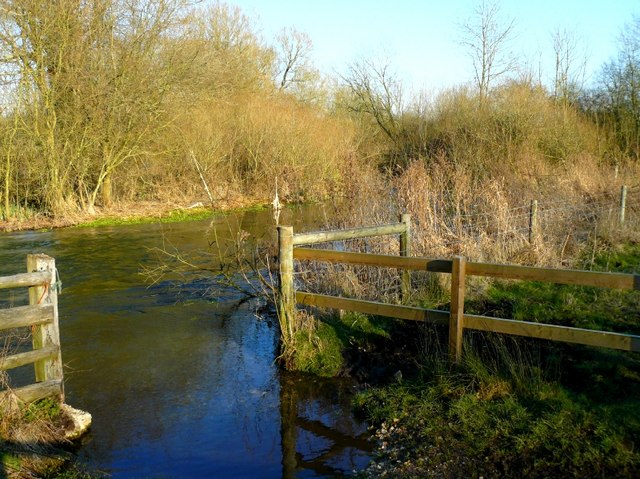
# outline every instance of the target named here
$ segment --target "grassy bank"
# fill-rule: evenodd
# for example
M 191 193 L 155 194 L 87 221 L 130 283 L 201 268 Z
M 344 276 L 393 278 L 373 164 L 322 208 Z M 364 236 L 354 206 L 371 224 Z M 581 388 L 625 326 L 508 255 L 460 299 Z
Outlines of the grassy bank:
M 640 455 L 637 449 L 640 439 L 640 355 L 615 351 L 534 340 L 517 339 L 488 333 L 467 333 L 464 360 L 459 367 L 449 367 L 442 349 L 435 346 L 446 332 L 431 330 L 426 332 L 421 347 L 413 350 L 420 358 L 420 365 L 408 381 L 364 392 L 357 399 L 358 408 L 379 428 L 380 450 L 379 464 L 389 477 L 633 477 L 640 473 Z M 557 324 L 640 334 L 640 293 L 521 282 L 491 284 L 483 296 L 471 300 L 467 308 L 471 312 Z M 601 269 L 629 272 L 637 271 L 640 263 L 640 244 L 612 249 L 596 257 L 592 264 Z M 370 471 L 376 478 L 379 471 L 373 465 Z
M 88 214 L 79 213 L 62 218 L 56 218 L 36 213 L 11 221 L 0 222 L 0 230 L 5 232 L 29 230 L 43 230 L 66 227 L 94 227 L 158 223 L 171 223 L 209 219 L 216 214 L 224 214 L 235 211 L 261 210 L 267 207 L 262 202 L 255 200 L 244 200 L 244 201 L 231 204 L 222 204 L 215 208 L 200 206 L 190 208 L 180 208 L 171 203 L 152 202 L 138 203 L 124 203 L 116 207 L 105 209 L 98 213 Z
M 640 415 L 640 354 L 469 331 L 465 335 L 464 361 L 456 367 L 449 365 L 446 348 L 447 329 L 347 314 L 322 318 L 306 331 L 306 346 L 298 346 L 306 370 L 325 374 L 350 373 L 369 383 L 385 384 L 358 394 L 356 407 L 377 429 L 378 457 L 362 477 L 634 477 L 640 474 Z M 640 334 L 640 291 L 623 291 L 516 281 L 484 284 L 466 304 L 467 312 L 584 328 Z M 609 248 L 578 263 L 596 270 L 637 272 L 640 264 L 640 243 Z M 435 287 L 424 291 L 435 296 L 420 298 L 426 304 L 442 306 L 441 290 Z M 313 348 L 319 352 L 315 357 L 310 353 Z

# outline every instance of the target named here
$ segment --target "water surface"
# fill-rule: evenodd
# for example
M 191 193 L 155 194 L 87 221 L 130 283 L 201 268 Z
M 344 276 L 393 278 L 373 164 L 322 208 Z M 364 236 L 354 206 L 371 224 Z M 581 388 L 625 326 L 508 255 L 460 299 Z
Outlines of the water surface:
M 216 283 L 214 273 L 174 274 L 152 285 L 139 271 L 157 265 L 156 247 L 179 251 L 195 263 L 215 270 L 215 244 L 230 244 L 242 230 L 253 238 L 274 238 L 273 220 L 268 212 L 245 212 L 196 222 L 68 229 L 45 232 L 24 232 L 0 235 L 0 275 L 24 272 L 27 253 L 45 253 L 54 257 L 64 286 L 60 300 L 60 323 L 67 403 L 92 413 L 93 428 L 78 452 L 81 461 L 116 478 L 164 477 L 187 478 L 219 477 L 248 478 L 337 477 L 367 465 L 366 426 L 352 417 L 349 406 L 353 385 L 344 381 L 325 381 L 280 372 L 274 362 L 277 351 L 277 326 L 269 314 L 258 314 L 262 305 Z M 285 211 L 281 221 L 302 231 L 314 228 L 324 212 L 318 206 Z M 17 371 L 14 381 L 28 381 L 29 371 Z M 2 300 L 17 304 L 24 299 L 19 294 Z

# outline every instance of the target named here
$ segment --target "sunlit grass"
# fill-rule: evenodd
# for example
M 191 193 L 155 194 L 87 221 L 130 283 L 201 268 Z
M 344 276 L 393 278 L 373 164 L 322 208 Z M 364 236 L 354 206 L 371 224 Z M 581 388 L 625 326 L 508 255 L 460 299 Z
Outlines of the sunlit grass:
M 393 478 L 428 477 L 439 473 L 445 477 L 636 477 L 640 471 L 640 456 L 636 446 L 640 440 L 640 354 L 478 332 L 467 332 L 462 364 L 452 367 L 442 349 L 413 351 L 423 364 L 409 380 L 365 391 L 356 397 L 356 407 L 381 429 L 380 440 L 386 442 L 380 460 L 391 465 Z M 531 282 L 497 282 L 483 292 L 487 295 L 470 302 L 469 309 L 481 314 L 489 312 L 495 316 L 609 330 L 638 332 L 640 325 L 640 303 L 637 292 L 553 285 Z M 606 251 L 594 258 L 594 269 L 613 269 L 636 273 L 640 262 L 640 245 L 627 245 Z M 443 340 L 447 332 L 431 330 L 423 345 Z
M 371 317 L 359 313 L 347 312 L 341 315 L 337 314 L 323 317 L 319 319 L 307 316 L 298 333 L 295 344 L 295 352 L 294 369 L 300 371 L 322 376 L 332 377 L 342 373 L 346 365 L 345 353 L 349 350 L 364 352 L 373 348 L 373 344 L 389 337 L 394 321 L 385 318 Z

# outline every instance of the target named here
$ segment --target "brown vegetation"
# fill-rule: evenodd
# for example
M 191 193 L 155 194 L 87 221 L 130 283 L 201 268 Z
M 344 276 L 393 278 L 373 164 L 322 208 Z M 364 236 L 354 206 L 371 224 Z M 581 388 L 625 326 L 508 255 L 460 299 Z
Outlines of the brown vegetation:
M 390 65 L 367 60 L 354 64 L 338 86 L 324 80 L 309 62 L 310 38 L 295 30 L 284 30 L 272 46 L 259 36 L 250 19 L 238 9 L 219 3 L 207 8 L 194 7 L 187 0 L 153 0 L 145 3 L 102 0 L 42 4 L 33 0 L 4 0 L 0 29 L 4 77 L 9 95 L 0 124 L 1 213 L 7 228 L 26 218 L 37 226 L 45 215 L 53 225 L 78 221 L 98 213 L 136 210 L 136 205 L 161 204 L 160 210 L 186 207 L 197 201 L 220 207 L 269 201 L 278 183 L 279 197 L 288 202 L 344 198 L 352 210 L 343 219 L 337 210 L 334 222 L 380 223 L 405 210 L 415 217 L 416 254 L 461 252 L 485 260 L 561 263 L 611 215 L 601 205 L 614 203 L 622 183 L 633 187 L 637 170 L 634 130 L 629 125 L 636 114 L 635 89 L 627 80 L 638 48 L 634 28 L 625 33 L 620 60 L 604 68 L 602 89 L 580 93 L 570 75 L 575 59 L 565 52 L 563 36 L 556 37 L 557 77 L 553 93 L 530 79 L 513 80 L 503 69 L 475 88 L 453 88 L 428 101 L 420 97 L 408 105 Z M 540 206 L 541 238 L 532 246 L 525 233 L 528 203 L 535 198 Z M 485 13 L 480 8 L 477 20 L 465 27 L 470 50 Z M 500 58 L 501 41 L 494 45 Z
M 217 202 L 244 197 L 267 198 L 275 187 L 275 176 L 280 178 L 285 200 L 322 198 L 340 188 L 343 177 L 339 167 L 354 151 L 353 127 L 338 118 L 331 117 L 314 103 L 319 97 L 307 93 L 316 80 L 300 56 L 288 59 L 288 68 L 297 74 L 280 80 L 281 89 L 273 83 L 281 58 L 255 34 L 248 18 L 237 9 L 218 4 L 206 10 L 194 10 L 185 0 L 153 0 L 149 2 L 121 2 L 117 0 L 97 0 L 90 2 L 41 3 L 30 0 L 6 0 L 3 4 L 0 28 L 4 78 L 10 95 L 0 127 L 2 162 L 2 216 L 6 219 L 37 211 L 56 216 L 72 215 L 79 211 L 93 213 L 96 207 L 106 208 L 119 201 L 169 200 L 190 201 L 201 196 L 202 184 L 191 158 L 191 151 L 202 166 Z M 301 37 L 293 32 L 292 44 L 283 33 L 285 56 Z M 295 80 L 297 88 L 283 88 L 287 85 Z

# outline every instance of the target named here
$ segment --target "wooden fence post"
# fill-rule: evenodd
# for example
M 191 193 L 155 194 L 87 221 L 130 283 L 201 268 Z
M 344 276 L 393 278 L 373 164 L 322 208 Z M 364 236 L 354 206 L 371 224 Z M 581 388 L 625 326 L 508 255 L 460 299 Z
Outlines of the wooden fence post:
M 59 351 L 54 358 L 39 361 L 34 364 L 36 382 L 55 380 L 63 381 L 63 369 L 61 355 L 59 328 L 58 307 L 57 274 L 55 264 L 55 259 L 43 254 L 29 254 L 27 258 L 27 272 L 49 272 L 51 276 L 48 283 L 42 285 L 29 288 L 29 305 L 36 305 L 49 304 L 53 305 L 54 315 L 52 322 L 42 325 L 37 325 L 33 327 L 32 341 L 34 350 L 46 347 L 55 347 Z M 61 381 L 61 400 L 64 400 L 64 389 Z
M 295 329 L 295 295 L 293 269 L 293 226 L 278 226 L 279 261 L 278 304 L 278 311 L 284 342 L 287 343 L 294 339 Z
M 530 205 L 529 228 L 529 244 L 534 244 L 537 232 L 537 220 L 538 204 L 537 200 L 532 200 Z
M 411 215 L 406 213 L 401 215 L 401 221 L 405 226 L 405 230 L 400 235 L 400 255 L 406 257 L 411 256 Z M 403 301 L 407 301 L 411 294 L 411 274 L 409 270 L 406 269 L 402 271 L 402 278 L 401 293 Z
M 624 185 L 621 187 L 620 200 L 619 223 L 621 227 L 624 226 L 625 218 L 626 203 L 627 193 L 627 187 Z
M 451 280 L 451 297 L 449 335 L 449 352 L 451 361 L 455 363 L 460 363 L 462 352 L 464 321 L 465 274 L 466 266 L 466 259 L 458 256 L 453 258 Z

